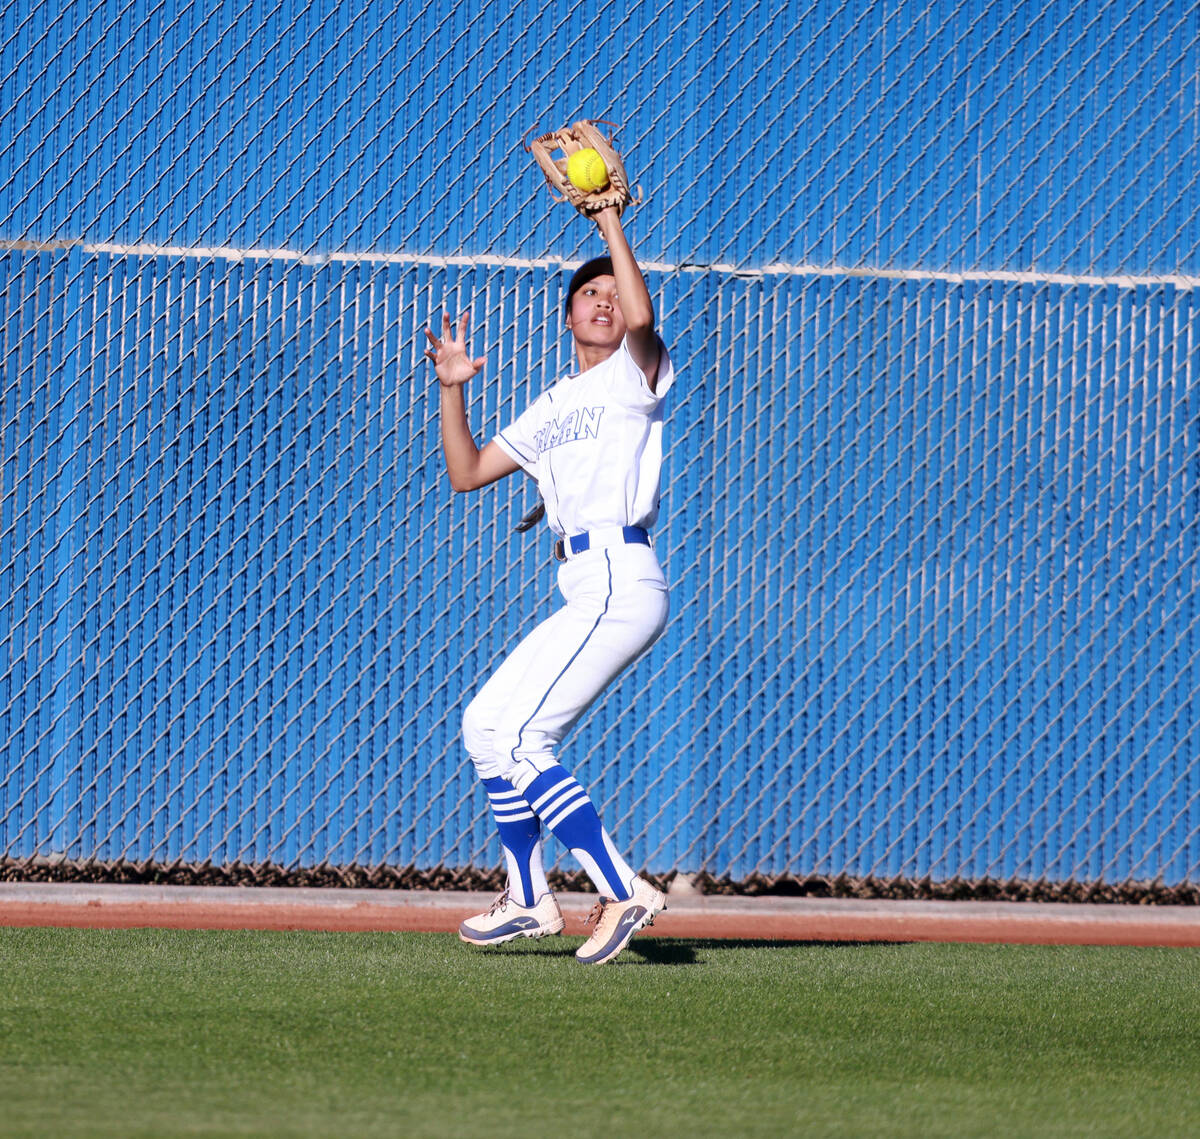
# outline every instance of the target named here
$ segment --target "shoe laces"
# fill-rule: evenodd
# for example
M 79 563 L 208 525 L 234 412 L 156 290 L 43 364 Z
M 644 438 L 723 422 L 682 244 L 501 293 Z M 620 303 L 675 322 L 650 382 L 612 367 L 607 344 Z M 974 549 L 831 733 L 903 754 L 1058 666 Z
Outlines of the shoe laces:
M 594 905 L 588 915 L 584 920 L 584 925 L 598 924 L 602 919 L 612 899 L 601 897 Z
M 497 897 L 493 902 L 487 912 L 489 917 L 498 911 L 502 912 L 506 909 L 510 899 L 510 892 L 506 887 Z

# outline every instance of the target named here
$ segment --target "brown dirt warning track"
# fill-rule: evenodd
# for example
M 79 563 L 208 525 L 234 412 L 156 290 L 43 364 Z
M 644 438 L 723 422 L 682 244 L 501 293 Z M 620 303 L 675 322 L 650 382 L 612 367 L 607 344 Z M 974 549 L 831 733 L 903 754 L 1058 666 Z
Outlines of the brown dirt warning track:
M 643 936 L 713 939 L 812 941 L 911 941 L 1200 947 L 1200 906 L 1136 906 L 1099 904 L 962 902 L 669 895 L 668 909 Z M 487 908 L 492 894 L 348 889 L 0 883 L 0 926 L 46 926 L 96 928 L 155 928 L 454 932 L 462 918 Z M 585 933 L 582 922 L 595 900 L 594 894 L 560 893 L 568 933 Z

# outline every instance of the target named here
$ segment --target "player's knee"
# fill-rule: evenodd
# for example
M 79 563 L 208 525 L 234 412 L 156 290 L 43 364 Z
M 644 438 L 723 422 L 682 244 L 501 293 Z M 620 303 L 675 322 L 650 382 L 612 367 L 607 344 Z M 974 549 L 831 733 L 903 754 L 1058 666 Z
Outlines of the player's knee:
M 462 721 L 462 734 L 464 746 L 481 778 L 490 778 L 501 774 L 499 770 L 491 770 L 496 767 L 493 746 L 495 735 L 495 730 L 477 701 L 472 701 L 465 710 Z

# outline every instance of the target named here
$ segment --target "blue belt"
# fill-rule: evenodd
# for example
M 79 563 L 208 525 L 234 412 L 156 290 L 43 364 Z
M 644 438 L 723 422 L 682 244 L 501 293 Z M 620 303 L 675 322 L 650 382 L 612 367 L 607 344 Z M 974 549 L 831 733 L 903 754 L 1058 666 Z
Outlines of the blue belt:
M 599 531 L 585 532 L 556 540 L 554 547 L 554 556 L 557 561 L 563 562 L 567 560 L 567 549 L 573 557 L 592 548 L 601 548 L 601 544 L 606 545 L 616 544 L 618 537 L 617 528 Z M 641 526 L 624 526 L 619 529 L 619 540 L 625 544 L 637 544 L 650 546 L 649 532 Z M 601 542 L 594 542 L 593 534 L 599 538 Z

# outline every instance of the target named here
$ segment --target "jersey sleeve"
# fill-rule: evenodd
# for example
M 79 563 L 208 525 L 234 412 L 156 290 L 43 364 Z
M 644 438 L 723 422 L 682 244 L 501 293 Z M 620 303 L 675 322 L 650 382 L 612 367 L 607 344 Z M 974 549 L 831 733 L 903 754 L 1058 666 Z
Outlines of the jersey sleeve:
M 539 452 L 536 442 L 535 433 L 542 420 L 539 409 L 540 399 L 538 399 L 513 422 L 501 430 L 495 437 L 496 444 L 529 474 L 537 477 L 537 461 Z
M 662 339 L 658 338 L 660 360 L 655 390 L 651 391 L 647 378 L 629 352 L 627 341 L 623 340 L 614 358 L 613 390 L 614 396 L 619 403 L 634 410 L 648 413 L 658 405 L 674 381 L 674 370 L 668 351 Z

